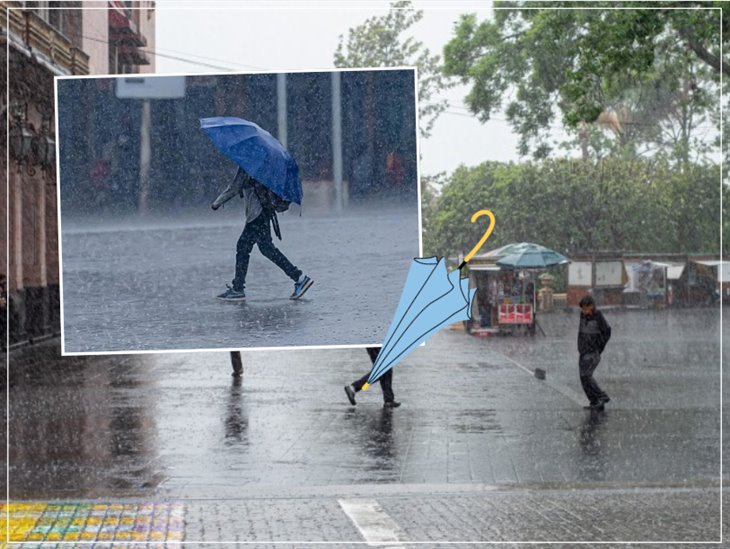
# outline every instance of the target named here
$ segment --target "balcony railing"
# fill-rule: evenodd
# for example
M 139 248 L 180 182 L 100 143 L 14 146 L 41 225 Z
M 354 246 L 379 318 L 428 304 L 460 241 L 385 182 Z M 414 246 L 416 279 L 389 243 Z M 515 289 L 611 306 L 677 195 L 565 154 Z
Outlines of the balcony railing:
M 30 9 L 24 9 L 21 2 L 13 1 L 0 1 L 0 25 L 22 40 L 25 46 L 30 48 L 32 52 L 44 57 L 64 71 L 76 75 L 89 74 L 89 56 L 71 42 L 68 38 Z

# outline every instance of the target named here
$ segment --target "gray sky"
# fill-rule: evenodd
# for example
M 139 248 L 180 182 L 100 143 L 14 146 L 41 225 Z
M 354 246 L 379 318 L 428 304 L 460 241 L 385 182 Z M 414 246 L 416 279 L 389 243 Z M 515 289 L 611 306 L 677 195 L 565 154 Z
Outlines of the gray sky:
M 387 13 L 388 2 L 205 2 L 206 9 L 200 9 L 201 2 L 189 3 L 162 0 L 157 2 L 156 48 L 160 54 L 181 57 L 242 72 L 260 70 L 323 69 L 334 68 L 333 55 L 338 43 L 338 37 L 372 16 Z M 459 86 L 448 91 L 445 96 L 452 106 L 437 120 L 430 138 L 420 141 L 422 157 L 421 169 L 423 175 L 452 170 L 462 164 L 472 166 L 487 160 L 517 160 L 516 146 L 517 138 L 504 120 L 493 120 L 483 125 L 466 111 L 463 100 L 468 88 Z M 424 18 L 411 29 L 413 35 L 434 53 L 442 54 L 443 47 L 450 39 L 454 25 L 461 13 L 477 13 L 481 20 L 491 15 L 491 2 L 417 2 L 416 6 L 424 11 Z M 215 69 L 159 56 L 156 60 L 158 73 L 200 73 L 221 72 Z

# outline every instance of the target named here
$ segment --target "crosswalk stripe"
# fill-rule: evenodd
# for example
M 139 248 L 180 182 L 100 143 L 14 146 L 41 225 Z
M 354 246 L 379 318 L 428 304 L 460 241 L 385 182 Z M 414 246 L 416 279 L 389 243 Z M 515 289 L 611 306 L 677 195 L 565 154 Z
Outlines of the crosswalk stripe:
M 347 500 L 338 500 L 339 505 L 357 528 L 369 546 L 386 546 L 392 549 L 405 549 L 397 543 L 405 540 L 406 536 L 399 527 L 374 499 L 349 499 Z

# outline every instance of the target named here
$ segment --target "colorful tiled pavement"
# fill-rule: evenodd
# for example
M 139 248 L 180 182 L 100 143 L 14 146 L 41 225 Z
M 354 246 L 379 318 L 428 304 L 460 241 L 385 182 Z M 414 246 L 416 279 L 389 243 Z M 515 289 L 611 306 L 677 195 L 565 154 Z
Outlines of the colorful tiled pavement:
M 8 505 L 0 503 L 0 512 L 2 516 L 0 523 L 0 540 L 6 539 L 8 527 L 6 520 L 9 511 L 9 529 L 11 542 L 95 541 L 104 542 L 122 541 L 127 542 L 174 542 L 183 540 L 184 530 L 185 508 L 182 503 L 126 503 L 122 504 L 86 503 L 12 502 Z

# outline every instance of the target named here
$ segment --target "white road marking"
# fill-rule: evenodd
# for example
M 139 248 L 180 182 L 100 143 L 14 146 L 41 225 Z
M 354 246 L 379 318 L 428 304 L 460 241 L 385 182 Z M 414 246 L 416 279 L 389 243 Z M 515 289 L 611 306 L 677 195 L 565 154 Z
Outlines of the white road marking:
M 564 385 L 555 383 L 546 378 L 547 379 L 541 381 L 560 393 L 567 398 L 582 406 L 587 403 L 587 399 L 572 389 Z M 506 359 L 526 372 L 534 376 L 534 370 L 531 370 L 510 357 L 502 353 L 499 353 Z
M 405 534 L 391 518 L 383 510 L 375 499 L 348 499 L 346 500 L 338 500 L 339 505 L 357 528 L 369 546 L 386 546 L 392 549 L 405 549 L 397 543 L 405 541 Z

